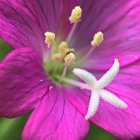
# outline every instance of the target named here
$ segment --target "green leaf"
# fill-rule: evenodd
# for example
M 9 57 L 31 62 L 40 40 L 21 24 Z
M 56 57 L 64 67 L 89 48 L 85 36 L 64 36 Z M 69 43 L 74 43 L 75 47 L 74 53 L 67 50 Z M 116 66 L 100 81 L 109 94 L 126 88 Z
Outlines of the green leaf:
M 118 140 L 106 131 L 99 127 L 94 124 L 91 124 L 90 130 L 86 138 L 84 139 L 87 140 Z
M 5 55 L 13 49 L 9 46 L 11 45 L 9 45 L 3 41 L 1 39 L 0 42 L 0 60 L 2 60 Z
M 1 118 L 0 123 L 0 140 L 21 140 L 21 134 L 23 129 L 28 116 L 29 115 L 24 115 L 24 116 L 13 119 L 11 119 Z

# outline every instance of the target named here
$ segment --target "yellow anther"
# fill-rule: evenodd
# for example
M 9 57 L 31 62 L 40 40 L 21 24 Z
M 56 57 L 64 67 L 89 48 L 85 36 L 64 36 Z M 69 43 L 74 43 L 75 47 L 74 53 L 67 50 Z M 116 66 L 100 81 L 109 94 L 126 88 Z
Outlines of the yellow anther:
M 91 40 L 91 45 L 94 46 L 98 46 L 103 42 L 104 38 L 104 36 L 102 32 L 97 32 L 94 36 L 92 42 Z
M 51 32 L 46 32 L 45 35 L 45 42 L 48 46 L 48 48 L 54 44 L 55 34 Z
M 76 23 L 80 21 L 81 20 L 82 10 L 80 7 L 81 6 L 77 6 L 72 10 L 71 17 L 70 15 L 69 19 L 71 23 Z
M 65 57 L 66 55 L 72 52 L 73 53 L 74 53 L 74 49 L 69 49 L 68 43 L 64 41 L 63 41 L 59 44 L 58 49 L 58 53 L 59 53 L 63 56 Z
M 65 65 L 69 65 L 73 64 L 75 60 L 75 56 L 74 53 L 69 53 L 65 58 L 64 57 Z
M 116 58 L 113 60 L 116 62 L 120 61 Z
M 68 57 L 70 53 L 74 53 L 74 49 L 69 49 L 68 43 L 64 41 L 62 41 L 58 46 L 58 53 L 54 54 L 53 56 L 53 60 L 56 62 L 65 61 L 65 56 L 66 58 L 67 60 L 67 55 Z
M 58 48 L 58 52 L 62 54 L 65 54 L 68 48 L 69 47 L 67 42 L 63 41 L 59 44 Z

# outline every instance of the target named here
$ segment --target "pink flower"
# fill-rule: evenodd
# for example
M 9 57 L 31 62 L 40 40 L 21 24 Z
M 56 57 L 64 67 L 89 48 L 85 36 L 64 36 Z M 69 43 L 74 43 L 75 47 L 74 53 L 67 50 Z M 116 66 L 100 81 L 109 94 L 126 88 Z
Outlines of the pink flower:
M 14 47 L 14 50 L 6 56 L 0 64 L 0 116 L 9 117 L 16 117 L 24 114 L 33 109 L 22 134 L 22 140 L 79 140 L 85 137 L 89 129 L 89 121 L 93 122 L 108 131 L 112 134 L 120 138 L 128 140 L 140 135 L 140 75 L 139 71 L 140 67 L 140 39 L 139 35 L 140 27 L 139 23 L 140 19 L 140 13 L 139 0 L 127 1 L 121 0 L 117 1 L 105 0 L 96 1 L 90 0 L 40 0 L 0 0 L 0 37 Z M 82 17 L 77 19 L 77 23 L 70 23 L 69 19 L 72 9 L 77 5 L 82 8 Z M 96 47 L 91 48 L 90 42 L 92 41 L 93 35 L 101 30 L 104 35 L 104 41 L 99 46 L 94 42 Z M 69 46 L 68 54 L 63 54 L 58 51 L 58 44 L 66 40 Z M 56 37 L 54 45 L 51 39 L 45 38 L 44 33 L 49 32 L 55 33 Z M 109 70 L 113 76 L 104 78 L 103 74 Z M 98 89 L 96 100 L 92 100 L 92 90 L 94 93 Z M 86 83 L 77 82 L 75 74 L 80 77 Z M 114 58 L 120 59 L 116 66 L 112 65 Z M 54 57 L 61 62 L 56 63 L 56 60 L 50 59 L 58 53 L 59 57 Z M 98 82 L 103 78 L 103 85 L 96 87 Z M 73 67 L 79 67 L 84 69 L 74 69 L 74 75 L 72 72 Z M 63 60 L 67 61 L 69 65 L 65 65 Z M 110 67 L 116 69 L 112 72 Z M 82 88 L 77 87 L 79 83 Z M 50 43 L 48 47 L 45 43 Z M 71 63 L 75 60 L 75 64 Z M 90 74 L 89 78 L 86 74 Z M 93 103 L 92 107 L 89 103 Z M 80 16 L 78 12 L 77 17 Z M 76 55 L 76 61 L 74 57 Z M 56 48 L 56 50 L 51 50 Z M 69 55 L 71 53 L 74 55 Z

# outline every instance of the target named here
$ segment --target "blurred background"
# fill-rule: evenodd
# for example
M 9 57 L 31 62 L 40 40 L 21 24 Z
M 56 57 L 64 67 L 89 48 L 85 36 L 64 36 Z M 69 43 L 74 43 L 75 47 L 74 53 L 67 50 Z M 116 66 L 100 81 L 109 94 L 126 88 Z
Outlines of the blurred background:
M 20 136 L 25 123 L 29 115 L 30 114 L 26 114 L 26 115 L 13 119 L 9 119 L 0 117 L 0 140 L 20 140 Z M 118 140 L 110 134 L 104 130 L 100 128 L 93 124 L 91 124 L 91 127 L 89 132 L 86 138 L 84 139 L 87 140 Z M 0 62 L 3 59 L 6 54 L 12 50 L 12 49 L 9 45 L 4 42 L 5 41 L 0 40 Z

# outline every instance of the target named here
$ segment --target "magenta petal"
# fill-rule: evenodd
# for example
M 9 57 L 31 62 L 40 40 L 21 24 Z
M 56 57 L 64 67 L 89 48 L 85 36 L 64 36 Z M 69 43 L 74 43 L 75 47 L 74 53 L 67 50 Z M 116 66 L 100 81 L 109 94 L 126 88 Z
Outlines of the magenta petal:
M 120 46 L 115 44 L 109 48 L 108 47 L 104 48 L 102 48 L 106 46 L 101 46 L 101 47 L 99 50 L 98 48 L 96 49 L 95 50 L 90 58 L 87 61 L 89 62 L 83 67 L 87 69 L 87 70 L 94 71 L 103 70 L 107 70 L 111 67 L 113 63 L 115 58 L 119 59 L 120 67 L 124 67 L 131 64 L 140 59 L 140 48 L 138 44 L 140 43 L 140 42 L 136 42 L 136 46 L 132 47 L 133 44 L 131 45 L 128 44 L 128 46 Z
M 75 35 L 73 39 L 78 42 L 77 43 L 78 47 L 80 42 L 82 46 L 85 46 L 90 43 L 94 34 L 99 31 L 102 31 L 105 35 L 105 40 L 111 39 L 120 40 L 120 39 L 125 41 L 126 40 L 130 39 L 130 37 L 135 40 L 137 38 L 139 38 L 138 33 L 138 32 L 140 28 L 139 24 L 140 16 L 139 14 L 140 10 L 139 6 L 140 2 L 139 0 L 128 1 L 120 0 L 116 1 L 106 0 L 102 0 L 98 1 L 94 0 L 87 0 L 85 4 L 85 0 L 78 0 L 79 4 L 82 8 L 83 12 L 82 13 L 82 17 L 81 21 L 78 25 L 78 27 L 75 32 Z
M 50 31 L 55 32 L 55 30 L 61 10 L 62 6 L 62 0 L 58 0 L 54 2 L 53 0 L 18 0 L 14 1 L 8 0 L 0 0 L 0 38 L 4 39 L 7 42 L 15 48 L 26 47 L 32 47 L 37 48 L 45 46 L 44 39 L 44 34 L 46 31 Z
M 123 100 L 123 101 L 127 103 L 128 107 L 128 108 L 124 109 L 120 109 L 113 106 L 106 102 L 101 99 L 101 100 L 98 111 L 97 112 L 91 119 L 91 121 L 108 131 L 114 135 L 123 139 L 128 139 L 137 137 L 135 136 L 140 136 L 140 85 L 140 75 L 139 70 L 140 66 L 140 62 L 139 60 L 134 63 L 125 67 L 121 68 L 121 69 L 119 73 L 111 84 L 107 86 L 107 89 L 116 94 L 116 96 Z M 72 89 L 70 92 L 70 89 L 65 89 L 65 92 L 67 96 L 70 101 L 81 113 L 85 115 L 87 111 L 89 99 L 89 94 L 87 91 L 78 89 Z M 102 75 L 101 71 L 95 74 L 101 74 L 97 77 L 99 77 Z
M 13 117 L 15 117 L 21 115 L 34 108 L 37 104 L 41 97 L 48 91 L 48 87 L 50 83 L 44 74 L 44 72 L 40 65 L 41 65 L 41 61 L 37 53 L 30 48 L 26 48 L 17 49 L 11 52 L 0 64 L 0 116 Z
M 140 30 L 140 23 L 139 25 L 140 17 L 140 13 L 139 15 L 140 10 L 139 6 L 140 2 L 139 0 L 130 1 L 118 0 L 119 1 L 104 0 L 98 1 L 94 0 L 94 1 L 90 0 L 86 1 L 86 5 L 84 0 L 79 0 L 80 4 L 83 9 L 83 14 L 82 19 L 80 23 L 78 23 L 78 26 L 73 37 L 73 41 L 75 41 L 75 42 L 74 46 L 79 47 L 77 46 L 84 48 L 85 46 L 85 51 L 84 56 L 90 48 L 90 43 L 94 34 L 99 31 L 102 31 L 104 34 L 104 40 L 102 44 L 98 47 L 95 48 L 91 56 L 88 61 L 88 65 L 87 69 L 97 70 L 108 69 L 112 63 L 114 59 L 114 58 L 118 58 L 121 62 L 121 66 L 124 66 L 136 60 L 140 57 L 140 46 L 139 48 L 140 40 L 139 32 Z
M 73 24 L 70 23 L 69 18 L 71 14 L 72 10 L 76 5 L 77 7 L 77 0 L 66 0 L 66 1 L 64 0 L 63 3 L 63 9 L 60 17 L 59 22 L 57 26 L 57 33 L 62 40 L 65 40 L 68 35 L 70 32 L 72 28 Z
M 64 95 L 64 94 L 61 90 L 57 89 L 53 86 L 51 90 L 50 88 L 50 93 L 43 99 L 37 108 L 31 115 L 24 129 L 22 136 L 22 140 L 76 140 L 83 139 L 87 133 L 89 128 L 89 122 L 85 120 L 83 116 L 75 109 L 73 105 L 71 105 Z

